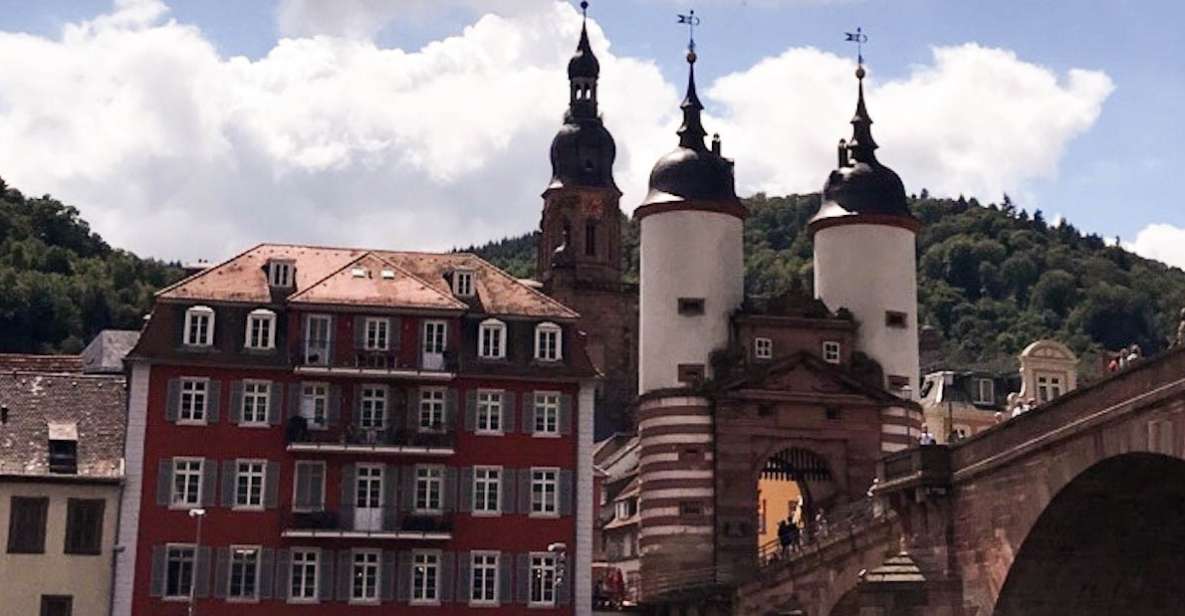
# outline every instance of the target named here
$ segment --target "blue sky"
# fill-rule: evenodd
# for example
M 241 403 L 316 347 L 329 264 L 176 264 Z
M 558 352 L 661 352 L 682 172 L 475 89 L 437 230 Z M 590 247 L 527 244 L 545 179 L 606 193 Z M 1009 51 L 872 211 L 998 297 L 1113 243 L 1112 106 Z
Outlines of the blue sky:
M 933 49 L 969 44 L 1012 52 L 1020 62 L 1047 70 L 1063 82 L 1074 68 L 1098 72 L 1108 77 L 1114 89 L 1100 98 L 1101 112 L 1083 128 L 1065 131 L 1051 147 L 1064 147 L 1053 159 L 1056 170 L 1012 177 L 1014 199 L 1023 207 L 1042 209 L 1049 218 L 1062 214 L 1080 228 L 1130 242 L 1152 225 L 1185 228 L 1185 212 L 1177 205 L 1177 189 L 1166 181 L 1185 160 L 1177 142 L 1185 132 L 1185 38 L 1177 30 L 1185 11 L 1179 2 L 1060 2 L 896 0 L 764 0 L 740 1 L 710 0 L 692 6 L 704 21 L 697 36 L 701 57 L 697 70 L 712 112 L 722 105 L 713 103 L 711 85 L 720 77 L 746 71 L 794 46 L 850 58 L 854 53 L 841 34 L 861 24 L 871 38 L 864 55 L 880 82 L 903 81 L 935 62 Z M 598 0 L 590 10 L 616 57 L 654 63 L 669 88 L 681 89 L 685 68 L 682 57 L 687 31 L 674 24 L 674 15 L 690 7 L 665 0 Z M 281 23 L 281 1 L 223 2 L 172 0 L 157 26 L 171 19 L 184 26 L 196 26 L 221 59 L 241 55 L 254 62 L 269 56 L 282 36 L 310 34 Z M 340 3 L 370 5 L 374 47 L 414 52 L 438 40 L 462 36 L 489 7 L 498 12 L 501 5 L 470 0 L 389 2 L 377 9 L 367 0 Z M 111 2 L 92 0 L 43 0 L 37 3 L 2 0 L 0 6 L 6 16 L 0 30 L 10 33 L 24 32 L 52 41 L 61 40 L 63 28 L 113 11 Z M 77 186 L 98 183 L 92 176 L 85 181 L 49 181 L 25 190 L 74 198 L 87 214 L 86 198 L 96 194 Z M 891 145 L 884 136 L 890 119 L 879 113 L 875 90 L 869 100 L 887 163 L 893 165 Z M 1168 235 L 1137 248 L 1171 262 L 1176 256 L 1166 251 L 1185 236 Z M 973 103 L 949 113 L 963 115 L 964 130 L 974 130 L 978 110 Z M 736 111 L 723 125 L 736 131 L 761 125 L 759 121 L 741 119 Z M 548 110 L 538 121 L 553 132 L 559 110 Z M 160 254 L 162 247 L 125 236 L 130 245 Z M 979 159 L 981 167 L 1010 156 L 1004 149 Z M 482 228 L 468 228 L 453 243 L 481 238 Z M 780 90 L 747 89 L 745 97 L 777 96 Z M 526 232 L 537 218 L 524 215 L 513 219 Z M 99 211 L 96 226 L 118 220 L 119 216 Z M 218 246 L 196 252 L 216 257 L 229 248 Z M 902 173 L 911 192 L 921 188 L 916 179 Z M 636 153 L 636 158 L 658 158 L 660 150 Z M 531 208 L 528 199 L 515 197 L 515 208 Z M 1055 107 L 1033 121 L 1038 125 L 1057 112 Z M 535 156 L 545 173 L 546 147 Z M 514 231 L 494 225 L 486 236 Z M 364 224 L 371 212 L 345 219 Z M 342 181 L 355 176 L 336 177 L 331 173 L 324 181 Z M 997 200 L 999 194 L 979 194 L 980 200 Z M 846 130 L 841 124 L 832 131 L 837 139 Z M 515 5 L 504 12 L 514 14 L 522 10 Z M 737 152 L 739 170 L 747 162 Z M 398 228 L 415 227 L 410 218 Z M 615 95 L 603 90 L 602 99 Z

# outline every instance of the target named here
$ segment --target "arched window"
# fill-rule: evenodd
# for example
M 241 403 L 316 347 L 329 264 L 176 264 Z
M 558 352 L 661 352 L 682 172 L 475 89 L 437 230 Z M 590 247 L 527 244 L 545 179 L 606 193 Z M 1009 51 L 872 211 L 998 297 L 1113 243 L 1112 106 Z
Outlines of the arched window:
M 542 361 L 558 361 L 562 359 L 562 328 L 554 323 L 542 323 L 537 326 L 535 332 L 535 359 Z
M 502 359 L 506 357 L 506 324 L 496 319 L 488 319 L 480 323 L 478 341 L 478 357 L 485 359 Z
M 186 309 L 183 336 L 183 344 L 190 346 L 212 346 L 213 340 L 215 314 L 214 310 L 208 306 L 198 305 Z
M 275 349 L 275 327 L 276 315 L 273 311 L 266 309 L 255 309 L 248 314 L 245 336 L 245 347 L 249 349 L 266 350 Z
M 586 222 L 585 229 L 585 251 L 587 256 L 596 256 L 597 252 L 598 226 L 598 222 L 595 220 L 590 220 Z

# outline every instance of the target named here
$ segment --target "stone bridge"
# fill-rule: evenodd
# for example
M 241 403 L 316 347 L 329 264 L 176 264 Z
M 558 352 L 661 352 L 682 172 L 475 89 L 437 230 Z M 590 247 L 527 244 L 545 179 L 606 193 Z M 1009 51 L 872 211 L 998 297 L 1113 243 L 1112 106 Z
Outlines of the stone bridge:
M 1027 616 L 1128 614 L 1154 616 L 1185 613 L 1185 466 L 1185 350 L 1175 349 L 1054 401 L 953 446 L 920 447 L 889 456 L 880 463 L 877 495 L 885 511 L 861 526 L 849 528 L 804 554 L 758 568 L 734 593 L 733 613 L 749 616 L 800 614 L 807 616 Z

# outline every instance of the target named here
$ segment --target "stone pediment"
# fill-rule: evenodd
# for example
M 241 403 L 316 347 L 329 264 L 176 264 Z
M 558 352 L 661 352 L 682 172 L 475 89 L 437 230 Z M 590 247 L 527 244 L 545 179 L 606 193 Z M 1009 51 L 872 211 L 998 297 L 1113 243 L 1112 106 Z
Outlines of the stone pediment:
M 895 396 L 886 390 L 861 381 L 851 374 L 843 367 L 828 363 L 808 352 L 803 351 L 762 366 L 752 368 L 746 373 L 722 385 L 722 391 L 755 390 L 781 394 L 840 396 L 845 395 L 863 397 L 878 403 L 913 404 Z
M 1063 344 L 1050 340 L 1040 340 L 1031 344 L 1022 351 L 1021 356 L 1022 360 L 1026 358 L 1035 358 L 1074 361 L 1077 359 L 1073 352 Z

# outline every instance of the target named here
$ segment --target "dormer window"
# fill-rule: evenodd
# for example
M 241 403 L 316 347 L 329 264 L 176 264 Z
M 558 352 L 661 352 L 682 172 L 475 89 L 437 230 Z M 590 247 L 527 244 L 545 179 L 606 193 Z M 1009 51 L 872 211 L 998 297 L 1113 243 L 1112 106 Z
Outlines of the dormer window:
M 48 463 L 50 472 L 57 474 L 77 474 L 77 448 L 78 432 L 76 423 L 64 423 L 48 422 Z
M 461 297 L 469 297 L 473 296 L 475 292 L 474 281 L 474 272 L 467 270 L 458 270 L 453 272 L 453 291 L 456 296 Z
M 822 353 L 824 361 L 834 364 L 839 364 L 841 361 L 841 344 L 836 341 L 824 341 L 822 344 Z
M 478 356 L 483 359 L 503 359 L 506 355 L 506 325 L 501 321 L 494 319 L 487 319 L 480 324 L 478 342 Z
M 289 261 L 273 260 L 268 262 L 268 273 L 269 285 L 274 288 L 291 288 L 294 284 L 294 278 L 293 273 L 294 269 L 293 262 Z
M 562 329 L 557 325 L 553 323 L 542 323 L 536 327 L 535 338 L 535 359 L 542 361 L 559 361 L 562 357 Z
M 205 306 L 193 306 L 186 310 L 183 334 L 183 343 L 188 346 L 206 347 L 212 345 L 213 337 L 215 314 L 212 308 Z
M 772 339 L 764 337 L 756 337 L 754 340 L 754 355 L 756 359 L 761 359 L 765 360 L 773 358 L 773 343 Z
M 265 309 L 258 309 L 248 313 L 245 344 L 246 349 L 269 350 L 275 348 L 275 326 L 276 316 L 273 311 Z
M 994 384 L 992 379 L 988 378 L 978 378 L 975 382 L 975 395 L 973 403 L 983 405 L 992 405 L 995 403 L 994 392 Z

